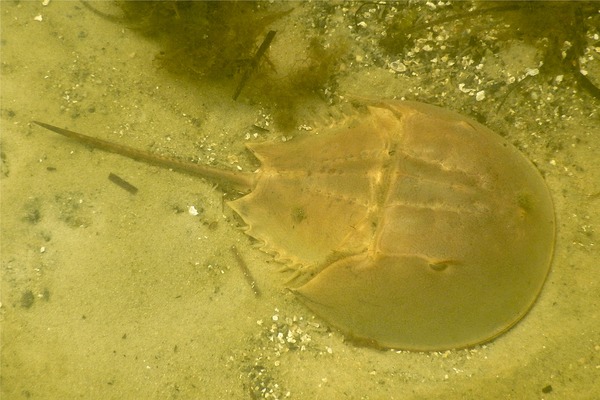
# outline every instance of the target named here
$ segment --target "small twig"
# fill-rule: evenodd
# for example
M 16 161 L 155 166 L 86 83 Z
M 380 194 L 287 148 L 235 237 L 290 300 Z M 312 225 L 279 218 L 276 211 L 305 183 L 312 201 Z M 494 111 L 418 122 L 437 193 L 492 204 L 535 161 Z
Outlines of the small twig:
M 111 172 L 108 177 L 109 180 L 130 193 L 134 195 L 138 192 L 138 188 L 123 179 L 117 175 Z
M 239 83 L 233 96 L 233 100 L 237 99 L 250 76 L 253 71 L 255 70 L 258 65 L 260 60 L 270 45 L 277 31 L 269 31 L 266 36 L 259 48 L 252 59 L 250 63 L 250 67 L 245 70 L 243 75 Z
M 260 296 L 260 291 L 257 286 L 255 281 L 247 265 L 244 260 L 239 253 L 235 245 L 231 246 L 231 250 L 236 259 L 241 270 L 245 278 L 249 284 L 256 298 Z

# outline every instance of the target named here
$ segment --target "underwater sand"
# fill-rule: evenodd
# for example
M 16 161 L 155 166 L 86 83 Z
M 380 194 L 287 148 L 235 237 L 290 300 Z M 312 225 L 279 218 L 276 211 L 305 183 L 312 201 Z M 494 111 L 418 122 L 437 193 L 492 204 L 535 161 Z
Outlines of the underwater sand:
M 485 345 L 466 350 L 428 353 L 385 351 L 357 347 L 312 314 L 284 287 L 288 278 L 270 256 L 259 251 L 242 231 L 240 219 L 224 204 L 223 192 L 207 181 L 147 165 L 73 143 L 30 123 L 34 119 L 146 150 L 251 170 L 258 165 L 244 149 L 244 143 L 287 138 L 302 132 L 253 131 L 252 124 L 264 125 L 269 110 L 242 95 L 237 102 L 230 99 L 237 82 L 200 82 L 194 88 L 157 68 L 153 60 L 159 47 L 125 27 L 100 18 L 76 2 L 52 2 L 45 7 L 39 2 L 2 2 L 1 137 L 2 152 L 1 199 L 1 399 L 39 398 L 48 399 L 82 398 L 217 399 L 272 398 L 313 399 L 553 399 L 591 399 L 600 397 L 600 253 L 596 244 L 600 219 L 600 102 L 584 92 L 564 89 L 558 114 L 550 107 L 534 109 L 532 98 L 521 107 L 505 105 L 496 115 L 493 92 L 476 105 L 489 127 L 508 136 L 543 172 L 555 203 L 558 229 L 554 262 L 548 279 L 533 310 L 509 332 Z M 435 97 L 432 78 L 400 75 L 375 63 L 351 62 L 339 77 L 336 93 L 408 98 L 444 105 L 467 114 L 474 95 L 449 88 L 448 98 Z M 502 48 L 503 61 L 517 72 L 537 65 L 535 49 L 518 44 Z M 274 60 L 289 52 L 276 48 L 287 41 L 302 46 L 303 33 L 294 23 L 279 22 L 270 55 Z M 229 248 L 235 244 L 256 280 L 262 296 L 255 297 Z M 296 22 L 315 17 L 319 5 L 300 3 L 288 17 Z M 139 188 L 134 196 L 107 179 L 112 172 Z M 338 34 L 352 17 L 338 7 L 330 24 L 338 23 Z M 357 60 L 369 60 L 368 46 L 356 47 Z M 589 64 L 590 76 L 600 77 L 599 62 Z M 507 113 L 516 117 L 513 127 L 502 118 Z M 199 211 L 197 216 L 188 212 L 191 205 Z

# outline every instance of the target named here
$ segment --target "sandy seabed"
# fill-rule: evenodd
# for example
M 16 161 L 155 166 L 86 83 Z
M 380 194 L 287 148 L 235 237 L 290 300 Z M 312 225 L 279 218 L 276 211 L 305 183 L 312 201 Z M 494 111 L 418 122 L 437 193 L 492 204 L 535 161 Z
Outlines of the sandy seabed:
M 553 265 L 544 289 L 530 313 L 512 330 L 486 345 L 464 350 L 429 353 L 377 350 L 355 346 L 312 314 L 284 287 L 288 278 L 270 256 L 259 251 L 241 229 L 242 221 L 225 205 L 223 193 L 208 181 L 147 165 L 73 143 L 30 123 L 39 120 L 138 148 L 251 171 L 258 166 L 244 149 L 244 143 L 286 139 L 306 131 L 255 130 L 252 125 L 266 126 L 270 109 L 242 95 L 237 102 L 230 99 L 237 83 L 200 81 L 193 87 L 156 66 L 157 45 L 125 26 L 103 19 L 76 2 L 19 2 L 1 3 L 1 267 L 2 279 L 1 398 L 6 399 L 112 398 L 193 399 L 291 398 L 296 399 L 591 399 L 600 397 L 600 255 L 596 241 L 600 217 L 600 101 L 560 78 L 552 89 L 540 83 L 516 90 L 502 108 L 491 89 L 470 91 L 454 85 L 441 90 L 437 79 L 420 74 L 404 74 L 405 63 L 372 61 L 371 42 L 357 40 L 353 14 L 359 2 L 326 9 L 318 3 L 300 3 L 270 28 L 278 31 L 269 56 L 272 62 L 304 48 L 311 22 L 328 12 L 329 30 L 353 38 L 352 59 L 339 72 L 335 93 L 412 99 L 430 102 L 484 118 L 486 124 L 516 144 L 544 175 L 555 202 L 558 231 Z M 446 67 L 448 73 L 467 77 L 480 72 L 490 79 L 508 70 L 522 76 L 538 66 L 538 51 L 524 43 L 505 43 L 477 69 L 466 64 Z M 254 296 L 229 248 L 235 244 L 254 276 L 262 296 Z M 138 187 L 135 196 L 106 179 L 112 172 Z M 599 53 L 587 67 L 590 77 L 600 77 Z M 106 3 L 97 5 L 107 12 L 119 13 L 116 6 Z M 301 115 L 304 128 L 315 122 Z

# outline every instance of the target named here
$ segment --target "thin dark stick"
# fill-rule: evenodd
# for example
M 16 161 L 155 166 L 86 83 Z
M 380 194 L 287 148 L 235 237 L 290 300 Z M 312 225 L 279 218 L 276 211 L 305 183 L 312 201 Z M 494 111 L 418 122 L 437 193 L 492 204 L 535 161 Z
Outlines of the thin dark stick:
M 135 195 L 137 193 L 138 189 L 138 188 L 123 179 L 117 175 L 111 172 L 108 177 L 109 180 L 130 193 Z
M 233 96 L 233 100 L 237 99 L 251 74 L 258 65 L 261 57 L 262 57 L 270 45 L 277 31 L 269 31 L 266 36 L 250 63 L 250 67 L 245 70 L 241 80 L 240 81 Z
M 247 265 L 244 260 L 239 253 L 235 245 L 231 246 L 231 250 L 236 259 L 241 270 L 245 278 L 249 284 L 255 296 L 258 297 L 260 296 L 260 291 L 257 286 L 255 281 Z

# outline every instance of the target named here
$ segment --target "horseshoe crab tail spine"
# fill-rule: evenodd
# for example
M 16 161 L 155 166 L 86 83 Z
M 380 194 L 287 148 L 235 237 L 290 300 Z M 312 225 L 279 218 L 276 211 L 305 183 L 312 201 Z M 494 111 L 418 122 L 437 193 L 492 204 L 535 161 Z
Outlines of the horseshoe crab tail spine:
M 222 183 L 234 189 L 244 192 L 249 192 L 255 187 L 255 176 L 250 173 L 240 173 L 221 169 L 209 166 L 190 163 L 164 157 L 130 147 L 121 145 L 75 132 L 60 128 L 52 125 L 37 121 L 31 121 L 34 123 L 49 130 L 75 140 L 80 143 L 109 152 L 121 155 L 139 161 L 163 167 L 169 168 Z

